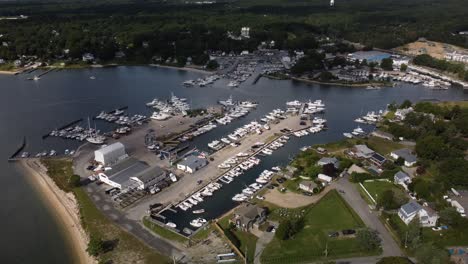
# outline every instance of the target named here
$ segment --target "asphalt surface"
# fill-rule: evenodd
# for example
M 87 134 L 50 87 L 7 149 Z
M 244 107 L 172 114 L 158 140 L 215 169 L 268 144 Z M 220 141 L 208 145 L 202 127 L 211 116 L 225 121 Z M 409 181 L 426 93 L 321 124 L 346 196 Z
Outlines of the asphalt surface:
M 382 223 L 379 218 L 377 212 L 370 210 L 368 205 L 361 196 L 357 188 L 353 183 L 349 182 L 348 177 L 344 177 L 333 183 L 333 185 L 336 189 L 345 191 L 344 193 L 340 192 L 340 194 L 348 203 L 361 218 L 366 225 L 368 227 L 372 229 L 377 230 L 382 240 L 382 244 L 383 254 L 380 256 L 402 256 L 403 254 L 400 248 L 393 238 L 389 232 Z M 355 263 L 362 263 L 360 262 L 352 262 Z

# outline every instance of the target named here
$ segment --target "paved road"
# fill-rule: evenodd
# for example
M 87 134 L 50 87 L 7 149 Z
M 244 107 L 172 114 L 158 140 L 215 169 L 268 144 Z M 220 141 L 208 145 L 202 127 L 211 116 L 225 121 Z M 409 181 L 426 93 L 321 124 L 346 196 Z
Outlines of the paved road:
M 342 196 L 361 218 L 366 225 L 370 228 L 378 231 L 382 240 L 382 246 L 383 252 L 382 256 L 402 256 L 403 254 L 400 248 L 380 220 L 376 212 L 370 210 L 368 204 L 364 201 L 356 187 L 353 183 L 349 182 L 348 177 L 344 177 L 333 183 L 334 187 L 337 189 L 345 191 L 345 194 L 340 193 Z M 360 263 L 359 261 L 354 263 Z
M 184 258 L 183 249 L 179 248 L 171 243 L 148 230 L 141 224 L 141 222 L 130 219 L 121 211 L 116 209 L 114 204 L 110 199 L 110 197 L 105 194 L 101 187 L 91 182 L 89 185 L 83 187 L 95 204 L 98 209 L 103 213 L 112 221 L 142 241 L 162 254 L 168 256 L 174 256 L 178 261 Z M 85 177 L 88 174 L 85 169 L 87 162 L 93 157 L 93 152 L 89 150 L 96 148 L 91 145 L 87 145 L 82 148 L 82 151 L 78 152 L 74 160 L 74 173 Z

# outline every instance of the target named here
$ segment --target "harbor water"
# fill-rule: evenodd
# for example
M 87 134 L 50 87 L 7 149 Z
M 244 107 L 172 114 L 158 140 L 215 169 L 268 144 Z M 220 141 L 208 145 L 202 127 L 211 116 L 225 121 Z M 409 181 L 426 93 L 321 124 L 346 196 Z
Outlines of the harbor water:
M 258 107 L 246 116 L 225 126 L 221 126 L 193 140 L 191 145 L 207 150 L 207 143 L 225 136 L 236 128 L 253 120 L 258 120 L 274 108 L 285 108 L 285 102 L 296 99 L 303 101 L 321 99 L 326 105 L 326 111 L 322 116 L 328 120 L 329 129 L 321 133 L 298 138 L 291 137 L 289 142 L 270 156 L 262 157 L 262 163 L 235 179 L 229 186 L 185 213 L 178 212 L 176 217 L 168 212 L 168 216 L 183 227 L 195 216 L 190 211 L 202 208 L 207 211 L 202 217 L 209 219 L 220 215 L 236 205 L 230 198 L 252 182 L 265 169 L 285 164 L 302 146 L 329 142 L 343 138 L 342 133 L 351 131 L 358 125 L 352 121 L 362 114 L 383 109 L 391 102 L 401 102 L 407 98 L 413 101 L 428 100 L 468 100 L 468 94 L 461 89 L 453 88 L 446 91 L 432 90 L 419 85 L 399 84 L 395 87 L 372 90 L 361 88 L 338 87 L 262 78 L 254 85 L 250 79 L 237 88 L 230 88 L 220 84 L 204 87 L 183 87 L 182 81 L 199 78 L 203 74 L 176 70 L 150 67 L 117 67 L 109 68 L 53 71 L 45 75 L 38 81 L 27 80 L 28 75 L 7 76 L 0 74 L 0 138 L 1 144 L 0 153 L 1 181 L 3 188 L 0 197 L 2 204 L 0 223 L 2 255 L 4 263 L 70 263 L 70 254 L 59 227 L 25 177 L 18 172 L 13 164 L 6 161 L 26 136 L 27 141 L 26 152 L 35 153 L 53 149 L 61 153 L 66 149 L 76 149 L 80 142 L 50 137 L 42 140 L 43 135 L 74 120 L 95 116 L 104 110 L 109 111 L 128 105 L 128 114 L 152 114 L 145 104 L 154 98 L 169 99 L 172 92 L 179 97 L 186 97 L 193 108 L 209 106 L 232 95 L 234 100 L 251 100 L 259 102 Z M 111 129 L 112 125 L 96 120 L 96 127 L 104 132 Z

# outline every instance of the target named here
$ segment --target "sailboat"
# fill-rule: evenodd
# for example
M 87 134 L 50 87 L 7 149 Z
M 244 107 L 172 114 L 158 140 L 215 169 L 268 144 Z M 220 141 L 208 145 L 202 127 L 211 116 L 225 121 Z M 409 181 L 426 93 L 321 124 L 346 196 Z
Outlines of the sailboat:
M 103 136 L 98 134 L 98 132 L 96 128 L 95 127 L 94 132 L 91 132 L 89 116 L 88 118 L 88 130 L 90 134 L 89 135 L 86 139 L 89 143 L 95 144 L 99 145 L 104 143 L 106 139 L 107 138 Z

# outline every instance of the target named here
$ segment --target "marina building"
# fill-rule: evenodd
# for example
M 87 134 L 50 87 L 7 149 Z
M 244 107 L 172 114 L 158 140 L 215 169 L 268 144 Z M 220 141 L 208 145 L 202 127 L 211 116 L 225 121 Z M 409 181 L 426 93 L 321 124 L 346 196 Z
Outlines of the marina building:
M 166 181 L 168 177 L 167 171 L 157 166 L 151 167 L 143 162 L 133 158 L 127 158 L 114 165 L 111 169 L 99 173 L 99 180 L 109 185 L 123 190 L 128 189 L 135 189 L 142 190 L 150 188 L 150 187 L 159 185 Z
M 177 164 L 177 169 L 190 173 L 193 173 L 200 169 L 204 167 L 208 164 L 208 161 L 204 158 L 199 157 L 194 155 L 190 155 Z
M 130 179 L 132 177 L 136 176 L 144 171 L 150 167 L 148 165 L 136 159 L 130 157 L 119 162 L 112 166 L 110 170 L 103 171 L 98 174 L 99 180 L 109 185 L 120 189 L 137 188 L 140 184 Z
M 110 165 L 128 157 L 125 150 L 125 146 L 121 143 L 117 142 L 110 145 L 102 147 L 102 148 L 97 150 L 94 152 L 95 156 L 95 161 L 103 165 Z

